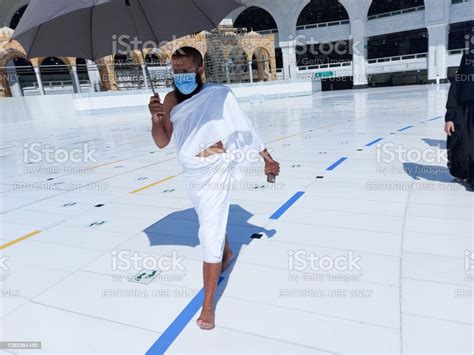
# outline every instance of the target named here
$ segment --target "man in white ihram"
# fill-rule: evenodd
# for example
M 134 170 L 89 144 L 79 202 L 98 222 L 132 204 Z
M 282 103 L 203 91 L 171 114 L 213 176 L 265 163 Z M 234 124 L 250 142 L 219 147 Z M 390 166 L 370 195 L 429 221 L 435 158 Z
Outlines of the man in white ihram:
M 175 52 L 172 59 L 174 86 L 175 90 L 167 95 L 162 105 L 159 95 L 152 97 L 149 106 L 153 121 L 152 136 L 159 149 L 165 148 L 170 142 L 173 135 L 177 151 L 177 159 L 182 166 L 188 192 L 198 216 L 199 224 L 199 240 L 204 252 L 203 272 L 204 276 L 204 300 L 201 313 L 197 323 L 200 328 L 207 330 L 214 329 L 214 296 L 220 274 L 231 264 L 233 256 L 227 237 L 226 231 L 229 209 L 229 194 L 232 183 L 242 177 L 244 164 L 248 164 L 248 157 L 265 161 L 265 175 L 279 176 L 280 164 L 273 160 L 255 131 L 249 118 L 241 109 L 232 91 L 227 86 L 212 84 L 204 84 L 201 77 L 204 73 L 203 58 L 199 51 L 190 47 L 184 47 Z

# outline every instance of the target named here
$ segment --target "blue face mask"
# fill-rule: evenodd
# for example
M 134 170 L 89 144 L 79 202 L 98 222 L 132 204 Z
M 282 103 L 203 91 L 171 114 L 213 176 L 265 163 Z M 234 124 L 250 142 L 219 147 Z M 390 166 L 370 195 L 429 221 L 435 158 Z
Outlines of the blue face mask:
M 197 89 L 198 85 L 197 80 L 196 81 L 197 74 L 195 73 L 183 73 L 179 74 L 174 74 L 173 76 L 174 82 L 178 90 L 184 95 L 188 95 L 192 93 Z

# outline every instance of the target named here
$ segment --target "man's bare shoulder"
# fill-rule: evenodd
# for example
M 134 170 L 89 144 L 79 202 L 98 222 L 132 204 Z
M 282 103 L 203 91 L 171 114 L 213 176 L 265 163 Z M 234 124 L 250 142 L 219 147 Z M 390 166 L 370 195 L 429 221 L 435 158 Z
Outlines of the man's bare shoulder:
M 176 98 L 175 91 L 171 91 L 165 96 L 164 103 L 165 111 L 169 113 L 178 103 L 177 96 Z
M 164 103 L 173 104 L 177 104 L 177 97 L 175 91 L 170 91 L 172 92 L 167 93 L 165 97 Z

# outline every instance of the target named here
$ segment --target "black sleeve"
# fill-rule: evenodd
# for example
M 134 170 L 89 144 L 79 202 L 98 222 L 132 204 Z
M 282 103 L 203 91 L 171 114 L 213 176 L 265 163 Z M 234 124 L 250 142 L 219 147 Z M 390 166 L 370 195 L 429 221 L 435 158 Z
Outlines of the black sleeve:
M 462 107 L 459 104 L 458 100 L 461 86 L 462 82 L 458 76 L 462 74 L 463 70 L 463 66 L 465 59 L 464 55 L 461 61 L 461 64 L 455 77 L 451 85 L 448 96 L 447 105 L 446 103 L 447 112 L 445 118 L 445 122 L 455 122 L 457 117 L 462 117 L 463 111 Z

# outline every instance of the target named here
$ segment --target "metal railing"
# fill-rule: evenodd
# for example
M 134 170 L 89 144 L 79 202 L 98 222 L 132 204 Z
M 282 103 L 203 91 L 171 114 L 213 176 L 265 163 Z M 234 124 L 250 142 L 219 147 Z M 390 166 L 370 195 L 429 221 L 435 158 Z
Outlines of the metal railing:
M 452 0 L 452 4 L 456 4 L 465 3 L 471 2 L 471 0 Z
M 389 62 L 394 62 L 406 60 L 410 60 L 417 59 L 426 58 L 428 57 L 428 53 L 419 53 L 415 54 L 410 54 L 398 56 L 386 57 L 370 59 L 368 60 L 368 64 L 373 64 Z
M 351 66 L 352 65 L 352 61 L 348 61 L 344 62 L 330 63 L 318 64 L 319 65 L 300 66 L 298 67 L 298 71 L 317 70 L 323 69 L 338 68 L 342 67 Z
M 400 15 L 417 12 L 426 10 L 424 5 L 416 7 L 415 7 L 399 10 L 383 13 L 369 16 L 367 20 L 371 20 L 389 17 Z
M 463 49 L 454 49 L 448 50 L 448 55 L 455 55 L 464 54 L 468 49 L 469 51 L 469 48 L 465 48 Z
M 114 64 L 91 64 L 77 66 L 77 78 L 81 92 L 92 91 L 98 92 L 107 91 L 114 87 L 120 91 L 145 89 L 147 80 L 151 80 L 155 88 L 172 87 L 172 76 L 169 66 L 149 66 L 150 78 L 146 77 L 139 63 L 135 64 L 123 63 L 125 64 L 116 63 Z M 234 61 L 232 67 L 228 64 L 225 71 L 207 79 L 211 82 L 224 83 L 243 83 L 252 81 L 269 80 L 273 77 L 281 77 L 283 69 L 278 69 L 272 74 L 269 61 L 264 61 L 260 71 L 255 65 L 259 61 L 253 61 L 251 76 L 248 60 Z M 68 65 L 49 65 L 41 67 L 40 75 L 43 88 L 46 93 L 73 92 L 77 90 L 74 85 L 76 78 Z M 0 75 L 5 76 L 7 82 L 13 88 L 18 84 L 25 95 L 37 94 L 41 91 L 37 76 L 32 66 L 11 66 L 7 67 L 0 67 Z M 5 91 L 0 86 L 0 92 Z
M 297 30 L 305 30 L 309 29 L 320 28 L 336 26 L 348 24 L 350 24 L 350 20 L 348 19 L 343 19 L 345 20 L 333 21 L 329 22 L 317 23 L 303 25 L 297 26 Z
M 268 29 L 266 30 L 254 31 L 262 35 L 267 35 L 271 34 L 278 33 L 278 29 L 276 28 L 274 29 Z

